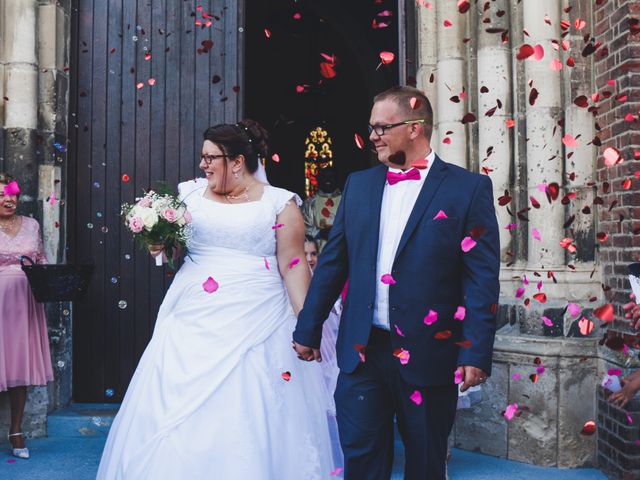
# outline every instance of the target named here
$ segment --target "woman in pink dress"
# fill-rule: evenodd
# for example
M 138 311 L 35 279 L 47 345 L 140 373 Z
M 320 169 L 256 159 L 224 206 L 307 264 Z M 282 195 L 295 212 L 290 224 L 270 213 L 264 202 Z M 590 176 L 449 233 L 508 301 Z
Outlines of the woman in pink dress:
M 0 392 L 8 390 L 11 410 L 11 423 L 9 435 L 13 455 L 20 458 L 29 458 L 29 454 L 22 431 L 22 422 L 27 393 L 27 385 L 44 385 L 53 379 L 46 320 L 43 305 L 35 301 L 24 273 L 21 269 L 19 258 L 25 254 L 38 263 L 47 263 L 38 222 L 32 218 L 17 215 L 16 211 L 19 195 L 18 184 L 8 175 L 0 172 Z

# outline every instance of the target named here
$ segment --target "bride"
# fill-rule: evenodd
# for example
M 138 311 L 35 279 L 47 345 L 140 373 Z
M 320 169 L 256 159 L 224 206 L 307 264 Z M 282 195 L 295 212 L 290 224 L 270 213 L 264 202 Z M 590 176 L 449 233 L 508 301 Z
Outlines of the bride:
M 153 336 L 141 359 L 108 436 L 97 479 L 219 479 L 224 480 L 297 479 L 330 479 L 342 465 L 330 436 L 330 396 L 323 381 L 320 363 L 298 361 L 290 339 L 311 278 L 304 253 L 304 226 L 297 194 L 260 182 L 259 157 L 267 157 L 266 132 L 258 123 L 248 120 L 235 125 L 220 125 L 206 129 L 200 165 L 206 177 L 179 184 L 179 192 L 193 218 L 187 255 L 160 308 Z

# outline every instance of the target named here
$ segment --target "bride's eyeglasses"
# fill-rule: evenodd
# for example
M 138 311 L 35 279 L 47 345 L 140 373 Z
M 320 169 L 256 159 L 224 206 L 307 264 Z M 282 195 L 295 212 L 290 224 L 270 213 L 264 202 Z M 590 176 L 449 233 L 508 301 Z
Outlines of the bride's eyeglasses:
M 200 159 L 208 166 L 216 159 L 219 158 L 224 158 L 228 157 L 228 155 L 222 154 L 215 155 L 211 155 L 205 154 L 206 155 L 201 155 Z

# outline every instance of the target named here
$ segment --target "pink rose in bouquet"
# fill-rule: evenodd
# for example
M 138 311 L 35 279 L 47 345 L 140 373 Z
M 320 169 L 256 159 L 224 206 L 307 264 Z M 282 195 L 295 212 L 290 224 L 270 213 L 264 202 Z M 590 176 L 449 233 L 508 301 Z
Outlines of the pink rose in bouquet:
M 141 233 L 144 228 L 144 224 L 141 218 L 137 216 L 136 216 L 129 218 L 129 223 L 128 225 L 130 230 L 134 233 Z
M 161 211 L 161 217 L 171 223 L 174 223 L 179 219 L 177 211 L 171 208 L 165 208 L 165 209 Z

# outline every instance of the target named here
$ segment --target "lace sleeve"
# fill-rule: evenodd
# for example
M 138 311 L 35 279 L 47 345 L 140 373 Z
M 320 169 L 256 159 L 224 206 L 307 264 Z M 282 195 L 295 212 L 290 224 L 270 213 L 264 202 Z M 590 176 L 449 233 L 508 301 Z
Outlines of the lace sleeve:
M 276 214 L 280 214 L 288 204 L 289 205 L 293 200 L 297 206 L 301 207 L 303 203 L 301 199 L 298 195 L 294 193 L 284 189 L 276 188 L 275 203 L 276 210 Z

